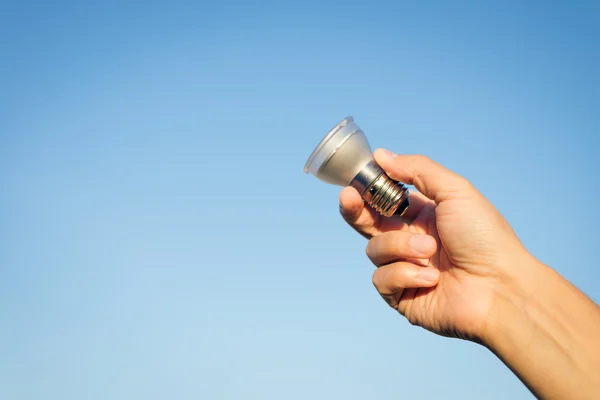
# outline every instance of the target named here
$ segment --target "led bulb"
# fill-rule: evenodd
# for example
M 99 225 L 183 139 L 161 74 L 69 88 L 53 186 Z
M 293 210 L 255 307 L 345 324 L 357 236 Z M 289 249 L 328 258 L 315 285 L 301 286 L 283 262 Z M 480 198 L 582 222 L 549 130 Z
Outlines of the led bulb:
M 347 117 L 339 123 L 328 133 L 311 154 L 304 168 L 304 172 L 312 174 L 320 180 L 327 183 L 339 186 L 353 186 L 368 204 L 383 216 L 403 215 L 409 205 L 408 190 L 402 183 L 392 180 L 375 162 L 372 151 L 365 134 L 354 121 L 353 117 Z

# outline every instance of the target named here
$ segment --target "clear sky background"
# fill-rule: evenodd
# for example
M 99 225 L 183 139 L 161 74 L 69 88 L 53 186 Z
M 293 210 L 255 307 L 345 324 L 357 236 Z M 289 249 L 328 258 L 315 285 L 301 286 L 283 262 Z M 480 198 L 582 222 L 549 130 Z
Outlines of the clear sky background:
M 507 217 L 531 252 L 558 270 L 598 302 L 600 298 L 598 261 L 600 150 L 600 9 L 597 2 L 368 2 L 277 1 L 265 2 L 121 2 L 5 1 L 0 4 L 0 399 L 360 399 L 377 398 L 528 399 L 530 394 L 502 363 L 484 348 L 467 342 L 437 337 L 407 323 L 381 300 L 371 284 L 372 267 L 364 253 L 366 242 L 343 223 L 338 213 L 338 190 L 302 172 L 305 161 L 322 136 L 343 117 L 353 115 L 373 145 L 403 153 L 424 153 L 470 179 Z

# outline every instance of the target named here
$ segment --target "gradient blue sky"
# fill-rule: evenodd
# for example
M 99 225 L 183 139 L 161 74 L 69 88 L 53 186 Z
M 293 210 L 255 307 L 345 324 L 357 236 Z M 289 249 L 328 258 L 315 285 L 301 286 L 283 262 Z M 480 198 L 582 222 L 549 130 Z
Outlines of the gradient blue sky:
M 345 226 L 338 214 L 338 190 L 302 173 L 304 162 L 324 133 L 342 118 L 352 114 L 374 145 L 405 153 L 424 153 L 472 180 L 507 217 L 530 250 L 598 301 L 600 273 L 597 263 L 600 127 L 600 9 L 597 2 L 372 2 L 133 2 L 101 1 L 94 5 L 75 2 L 3 1 L 0 12 L 0 399 L 326 399 L 409 398 L 514 399 L 531 397 L 516 378 L 489 352 L 475 344 L 437 337 L 407 323 L 384 304 L 371 285 L 372 267 L 364 253 L 365 241 Z

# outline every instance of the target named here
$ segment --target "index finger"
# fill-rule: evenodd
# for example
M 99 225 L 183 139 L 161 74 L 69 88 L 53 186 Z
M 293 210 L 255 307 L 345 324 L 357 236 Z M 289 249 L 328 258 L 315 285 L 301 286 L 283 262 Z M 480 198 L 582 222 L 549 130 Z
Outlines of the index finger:
M 381 217 L 376 211 L 365 205 L 358 191 L 352 187 L 345 187 L 340 193 L 340 213 L 346 222 L 361 235 L 368 239 L 378 234 Z
M 398 155 L 384 149 L 377 149 L 374 153 L 375 160 L 386 172 L 391 178 L 404 183 L 412 184 L 422 193 L 437 204 L 449 198 L 454 197 L 462 193 L 472 191 L 473 189 L 467 180 L 463 177 L 451 171 L 425 156 L 419 155 Z
M 390 217 L 383 217 L 368 205 L 364 203 L 358 191 L 352 187 L 345 187 L 340 194 L 340 212 L 345 221 L 360 234 L 366 238 L 369 239 L 382 233 L 395 230 L 400 230 L 407 226 L 419 213 L 425 205 L 433 203 L 419 192 L 411 192 L 409 195 L 410 205 L 402 217 L 398 216 Z

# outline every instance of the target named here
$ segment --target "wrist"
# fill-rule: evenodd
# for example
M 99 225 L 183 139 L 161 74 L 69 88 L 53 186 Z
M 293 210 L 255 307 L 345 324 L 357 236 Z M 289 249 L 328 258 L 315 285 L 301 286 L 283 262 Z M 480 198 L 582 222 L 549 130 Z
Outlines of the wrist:
M 519 273 L 506 279 L 498 288 L 482 340 L 483 344 L 493 352 L 514 371 L 536 396 L 547 398 L 589 398 L 600 390 L 600 349 L 597 345 L 597 339 L 600 335 L 600 309 L 586 296 L 552 269 L 528 254 L 521 259 L 514 270 Z
M 505 273 L 499 278 L 493 289 L 493 302 L 481 336 L 482 343 L 491 350 L 495 352 L 495 348 L 517 327 L 521 332 L 527 330 L 531 322 L 528 311 L 535 306 L 536 299 L 540 298 L 544 285 L 548 283 L 548 278 L 556 274 L 555 272 L 528 253 L 524 253 L 514 260 Z

